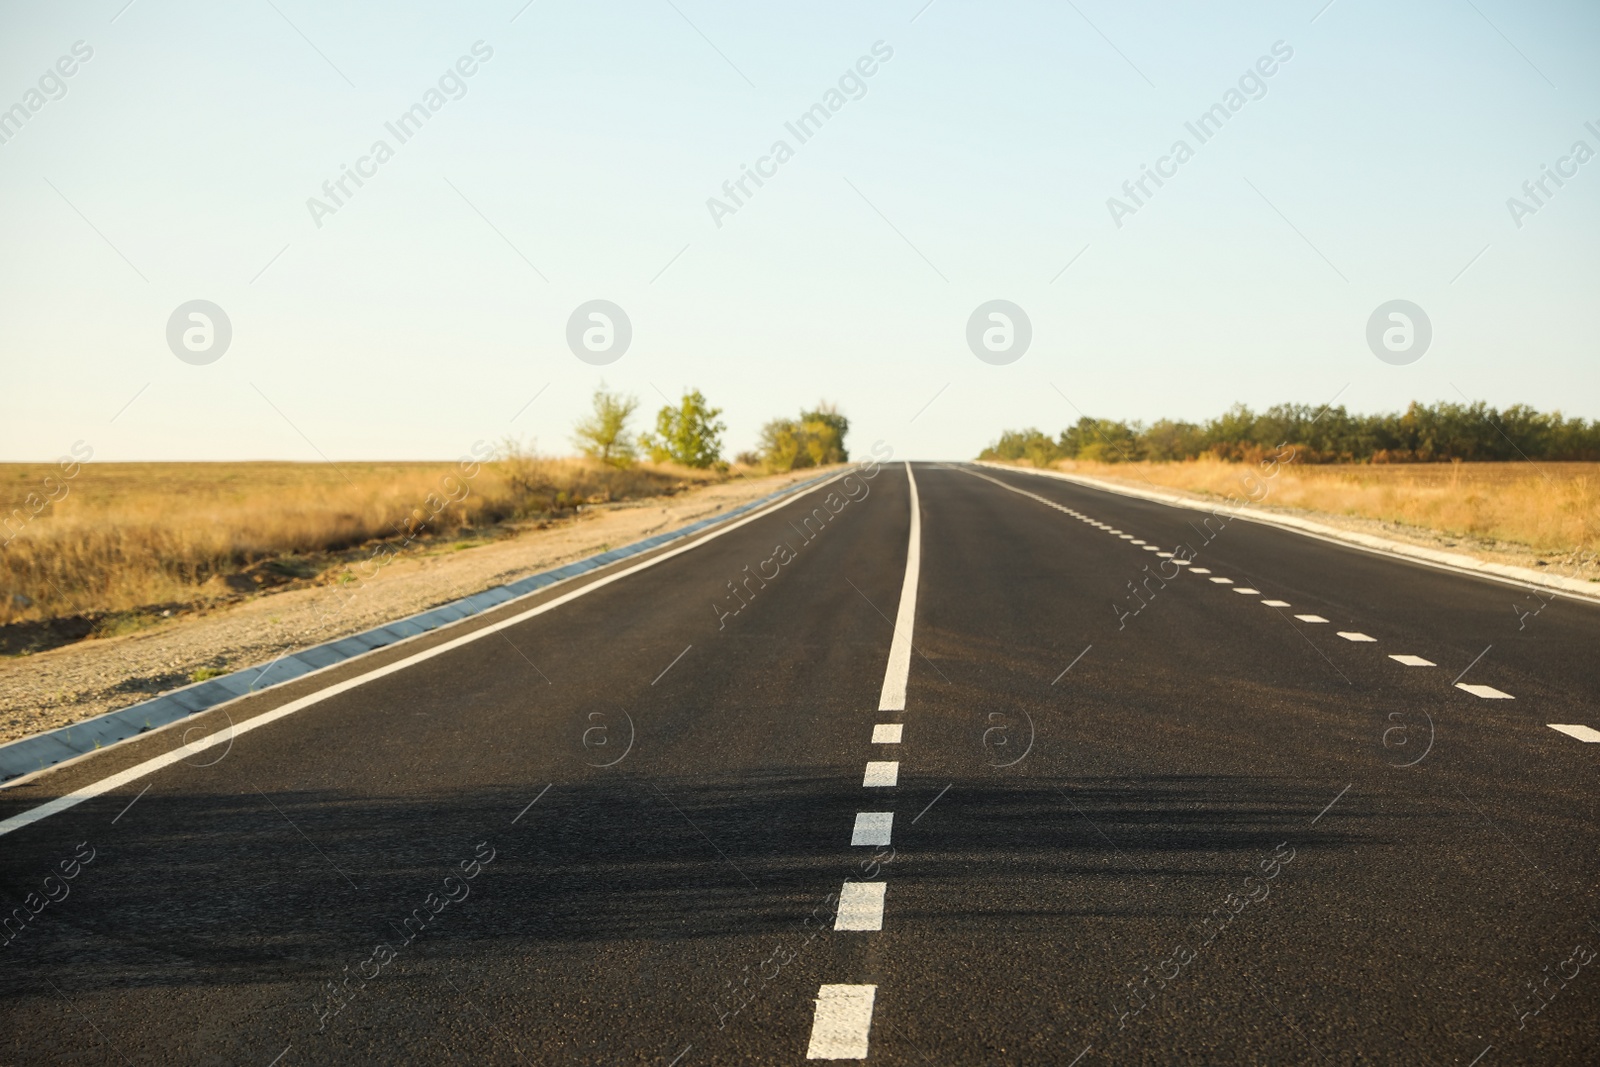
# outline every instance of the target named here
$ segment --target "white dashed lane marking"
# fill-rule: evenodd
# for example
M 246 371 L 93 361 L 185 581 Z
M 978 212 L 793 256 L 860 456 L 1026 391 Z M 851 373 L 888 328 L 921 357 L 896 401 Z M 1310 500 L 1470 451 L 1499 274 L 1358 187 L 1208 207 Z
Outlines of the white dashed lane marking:
M 894 813 L 890 812 L 859 812 L 856 817 L 851 840 L 852 846 L 881 846 L 890 845 Z
M 840 893 L 835 930 L 862 931 L 878 931 L 882 930 L 886 887 L 886 882 L 844 882 Z
M 865 1059 L 868 1054 L 876 984 L 822 984 L 818 991 L 807 1059 Z M 919 492 L 910 462 L 904 463 L 909 493 L 909 531 L 905 572 L 878 707 L 879 712 L 905 712 L 920 573 L 921 523 Z M 886 882 L 860 883 L 845 882 L 840 893 L 835 930 L 881 930 Z M 893 812 L 857 812 L 852 833 L 852 846 L 889 846 L 893 822 Z M 899 761 L 870 760 L 866 763 L 862 787 L 891 787 L 897 785 Z M 899 744 L 903 725 L 895 723 L 874 724 L 873 743 Z
M 899 762 L 895 761 L 869 761 L 866 766 L 863 782 L 863 787 L 888 787 L 897 785 Z
M 1233 591 L 1242 595 L 1262 596 L 1260 590 L 1246 586 L 1236 586 L 1232 579 L 1212 575 L 1209 568 L 1191 566 L 1189 560 L 1176 559 L 1175 555 L 1130 534 L 1052 502 L 1050 506 L 1144 549 L 1158 554 L 1160 558 L 1173 560 L 1176 565 L 1189 567 L 1189 573 L 1209 576 L 1209 582 L 1224 586 L 1234 586 Z M 892 815 L 887 813 L 859 813 L 853 844 L 879 843 L 887 844 Z M 869 763 L 865 785 L 892 784 L 897 780 L 897 764 Z M 1584 725 L 1566 724 L 1548 724 L 1550 728 L 1586 742 L 1600 742 L 1600 732 Z M 1489 686 L 1456 682 L 1454 686 L 1482 699 L 1515 699 L 1512 695 Z M 1390 654 L 1388 658 L 1408 667 L 1433 667 L 1434 662 L 1413 654 Z M 1358 631 L 1337 631 L 1339 637 L 1354 643 L 1376 643 L 1376 638 Z M 1330 621 L 1320 614 L 1294 614 L 1296 620 L 1310 624 L 1326 624 Z M 896 770 L 888 781 L 874 780 L 874 767 L 895 766 Z M 870 828 L 862 821 L 869 818 L 884 820 L 881 824 L 882 842 L 867 840 L 868 835 L 878 831 L 876 822 Z M 1288 608 L 1292 604 L 1280 599 L 1264 599 L 1259 603 L 1275 609 Z M 874 741 L 880 741 L 877 731 L 886 729 L 885 724 L 875 728 Z
M 815 1014 L 807 1055 L 807 1059 L 865 1059 L 868 1054 L 868 1042 L 876 990 L 876 985 L 823 984 L 820 988 L 815 1003 Z

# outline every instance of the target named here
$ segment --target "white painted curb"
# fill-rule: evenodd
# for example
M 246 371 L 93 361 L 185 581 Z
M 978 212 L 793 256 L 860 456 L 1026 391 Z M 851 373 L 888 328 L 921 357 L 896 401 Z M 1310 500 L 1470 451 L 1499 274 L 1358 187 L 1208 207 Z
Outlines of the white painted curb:
M 1470 574 L 1525 588 L 1531 586 L 1559 591 L 1573 598 L 1600 605 L 1600 591 L 1595 590 L 1595 584 L 1527 568 L 1484 561 L 1470 556 L 1412 545 L 1373 535 L 1346 530 L 1305 519 L 1255 509 L 1213 504 L 1201 498 L 1143 489 L 1094 477 L 986 461 L 976 461 L 977 465 L 994 469 L 1054 478 L 1093 488 L 1176 506 L 1284 528 L 1304 535 L 1345 544 L 1383 555 L 1396 556 L 1437 568 Z

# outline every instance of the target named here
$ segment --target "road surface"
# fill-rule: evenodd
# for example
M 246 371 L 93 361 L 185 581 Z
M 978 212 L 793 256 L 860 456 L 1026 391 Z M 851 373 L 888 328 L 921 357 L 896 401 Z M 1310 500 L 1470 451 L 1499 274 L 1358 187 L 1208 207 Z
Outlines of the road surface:
M 1594 785 L 1600 738 L 1600 607 L 1375 555 L 1312 538 L 1016 472 L 947 464 L 861 470 L 710 534 L 211 712 L 0 791 L 0 879 L 9 916 L 0 948 L 0 1063 L 777 1064 L 860 1058 L 879 1063 L 1591 1064 L 1600 1059 L 1600 818 Z

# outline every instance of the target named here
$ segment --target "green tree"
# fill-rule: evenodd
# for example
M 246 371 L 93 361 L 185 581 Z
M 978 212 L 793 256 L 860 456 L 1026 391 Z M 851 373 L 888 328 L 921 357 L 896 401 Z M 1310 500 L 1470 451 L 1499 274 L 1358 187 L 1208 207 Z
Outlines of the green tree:
M 1061 432 L 1056 447 L 1035 428 L 1003 432 L 979 457 L 1043 464 L 1056 456 L 1103 462 L 1134 460 L 1178 461 L 1205 456 L 1231 461 L 1254 461 L 1282 444 L 1295 446 L 1298 463 L 1363 462 L 1515 461 L 1519 460 L 1600 461 L 1600 422 L 1566 417 L 1559 412 L 1545 413 L 1518 403 L 1500 411 L 1480 401 L 1467 403 L 1410 403 L 1404 412 L 1360 415 L 1335 405 L 1278 404 L 1258 415 L 1242 403 L 1201 425 L 1162 419 L 1149 426 L 1084 416 Z
M 815 410 L 803 412 L 799 419 L 779 418 L 770 421 L 762 427 L 759 449 L 762 461 L 769 469 L 785 471 L 847 462 L 849 456 L 843 441 L 850 423 L 833 405 L 823 402 Z
M 637 450 L 631 435 L 627 431 L 627 423 L 638 407 L 638 399 L 632 396 L 610 392 L 602 382 L 593 395 L 591 413 L 577 423 L 574 430 L 574 441 L 584 454 L 620 468 L 630 467 L 637 457 Z
M 1151 425 L 1143 434 L 1142 442 L 1145 458 L 1160 461 L 1182 460 L 1194 457 L 1202 450 L 1200 427 L 1188 422 L 1162 419 Z
M 826 401 L 820 401 L 815 409 L 801 414 L 800 421 L 806 428 L 812 440 L 808 444 L 817 465 L 846 462 L 850 459 L 844 442 L 849 430 L 849 419 L 839 412 L 836 405 Z
M 658 413 L 655 434 L 642 436 L 641 441 L 650 451 L 653 459 L 659 462 L 671 461 L 694 468 L 709 468 L 721 460 L 721 435 L 726 429 L 725 424 L 716 420 L 723 410 L 710 407 L 698 389 L 685 391 L 678 406 L 663 406 Z
M 1109 463 L 1141 459 L 1140 442 L 1142 429 L 1138 423 L 1130 424 L 1114 420 L 1092 418 L 1084 416 L 1074 425 L 1063 431 L 1060 437 L 1059 452 L 1066 457 L 1088 461 Z
M 795 419 L 779 418 L 770 421 L 762 427 L 758 450 L 763 464 L 772 470 L 787 471 L 811 465 L 808 451 L 804 446 L 802 426 Z
M 998 441 L 990 445 L 980 453 L 979 458 L 1017 461 L 1025 459 L 1036 467 L 1047 467 L 1064 455 L 1055 441 L 1034 427 L 1018 431 L 1005 431 Z

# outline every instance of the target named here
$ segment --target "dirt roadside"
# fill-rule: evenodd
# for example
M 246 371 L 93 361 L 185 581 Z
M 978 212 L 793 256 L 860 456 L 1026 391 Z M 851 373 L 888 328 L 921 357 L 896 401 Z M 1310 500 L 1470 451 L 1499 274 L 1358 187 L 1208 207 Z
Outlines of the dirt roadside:
M 354 596 L 328 585 L 270 591 L 208 614 L 178 618 L 128 636 L 84 641 L 38 654 L 0 659 L 0 743 L 78 722 L 188 684 L 197 670 L 221 673 L 272 660 L 276 656 L 359 632 L 507 582 L 704 519 L 819 474 L 815 469 L 790 474 L 728 482 L 666 498 L 587 508 L 575 519 L 546 529 L 459 551 L 403 553 L 365 582 Z

